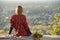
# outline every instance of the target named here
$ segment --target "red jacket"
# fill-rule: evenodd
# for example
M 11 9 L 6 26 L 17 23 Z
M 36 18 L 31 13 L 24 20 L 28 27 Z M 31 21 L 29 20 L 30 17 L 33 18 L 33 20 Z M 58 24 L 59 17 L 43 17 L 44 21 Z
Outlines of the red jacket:
M 20 18 L 20 24 L 18 34 L 15 35 L 20 36 L 27 36 L 29 34 L 25 31 L 28 30 L 28 24 L 26 20 L 26 17 L 23 15 L 21 15 Z M 13 33 L 15 34 L 18 28 L 18 15 L 15 14 L 11 16 L 10 23 L 11 25 L 9 26 L 14 28 L 14 32 Z

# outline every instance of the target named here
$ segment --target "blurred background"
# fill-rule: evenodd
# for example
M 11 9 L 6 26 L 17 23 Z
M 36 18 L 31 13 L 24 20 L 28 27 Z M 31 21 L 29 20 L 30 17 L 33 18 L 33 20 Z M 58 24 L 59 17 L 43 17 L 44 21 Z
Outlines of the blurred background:
M 0 35 L 3 34 L 4 34 L 4 35 L 8 33 L 10 25 L 9 20 L 10 22 L 10 16 L 13 14 L 15 14 L 15 10 L 18 5 L 21 5 L 23 8 L 24 13 L 22 14 L 26 15 L 27 21 L 30 29 L 33 34 L 36 32 L 40 33 L 44 35 L 60 35 L 60 0 L 32 0 L 34 1 L 30 0 L 24 0 L 26 1 L 22 0 L 0 0 Z

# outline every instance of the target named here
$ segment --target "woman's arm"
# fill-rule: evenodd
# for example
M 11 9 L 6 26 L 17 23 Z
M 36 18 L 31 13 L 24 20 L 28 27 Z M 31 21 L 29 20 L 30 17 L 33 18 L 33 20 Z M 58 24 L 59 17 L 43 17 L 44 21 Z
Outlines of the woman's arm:
M 10 23 L 10 28 L 9 33 L 10 35 L 12 31 L 14 26 L 14 16 L 15 15 L 11 16 Z
M 28 24 L 25 16 L 24 18 L 24 27 L 28 34 L 29 37 L 31 34 L 32 34 L 28 26 Z
M 27 21 L 25 15 L 23 19 L 23 24 L 26 30 L 28 30 L 29 29 Z
M 13 27 L 10 27 L 9 33 L 10 35 L 13 29 Z

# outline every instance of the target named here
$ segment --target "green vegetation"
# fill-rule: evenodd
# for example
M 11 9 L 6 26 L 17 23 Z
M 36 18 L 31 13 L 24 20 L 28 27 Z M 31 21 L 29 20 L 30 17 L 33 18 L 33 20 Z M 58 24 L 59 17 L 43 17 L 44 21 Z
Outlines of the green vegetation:
M 54 17 L 55 18 L 54 23 L 51 30 L 50 29 L 48 33 L 52 35 L 59 35 L 60 33 L 60 14 L 55 14 Z

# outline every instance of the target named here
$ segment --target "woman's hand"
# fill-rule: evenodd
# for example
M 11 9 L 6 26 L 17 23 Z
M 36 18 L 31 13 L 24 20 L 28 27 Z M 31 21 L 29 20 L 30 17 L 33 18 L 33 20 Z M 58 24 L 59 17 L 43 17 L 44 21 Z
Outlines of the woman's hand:
M 8 37 L 6 38 L 11 37 L 13 36 L 10 34 L 8 34 L 4 37 Z

